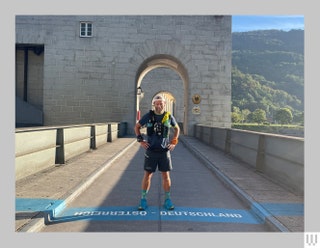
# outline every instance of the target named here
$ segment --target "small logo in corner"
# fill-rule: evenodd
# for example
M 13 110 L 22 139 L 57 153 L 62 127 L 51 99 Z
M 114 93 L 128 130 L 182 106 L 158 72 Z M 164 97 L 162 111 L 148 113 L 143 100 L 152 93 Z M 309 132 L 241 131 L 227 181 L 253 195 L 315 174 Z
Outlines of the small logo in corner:
M 319 239 L 319 233 L 305 233 L 305 248 L 312 248 L 310 247 L 316 248 L 320 248 Z

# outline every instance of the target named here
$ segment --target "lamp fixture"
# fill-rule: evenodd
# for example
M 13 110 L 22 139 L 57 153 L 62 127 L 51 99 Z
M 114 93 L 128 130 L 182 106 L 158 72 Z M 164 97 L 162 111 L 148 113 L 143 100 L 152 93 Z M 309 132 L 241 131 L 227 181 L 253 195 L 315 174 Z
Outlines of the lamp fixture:
M 143 95 L 144 92 L 143 91 L 141 87 L 139 86 L 137 89 L 137 94 L 138 96 Z

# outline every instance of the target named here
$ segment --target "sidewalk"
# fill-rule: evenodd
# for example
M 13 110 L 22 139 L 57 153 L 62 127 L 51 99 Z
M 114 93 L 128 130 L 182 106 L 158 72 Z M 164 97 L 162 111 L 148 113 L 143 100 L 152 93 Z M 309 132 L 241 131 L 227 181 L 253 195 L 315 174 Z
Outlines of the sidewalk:
M 20 211 L 18 203 L 16 209 L 16 232 L 37 232 L 45 225 L 43 209 L 53 209 L 60 204 L 58 198 L 67 204 L 73 200 L 82 192 L 99 176 L 109 167 L 113 161 L 121 156 L 131 147 L 136 143 L 135 137 L 127 137 L 125 138 L 120 138 L 111 143 L 107 143 L 97 149 L 79 156 L 70 161 L 66 164 L 31 176 L 16 182 L 16 199 L 32 198 L 39 201 L 38 208 L 34 210 L 34 206 L 30 206 L 29 211 Z M 218 150 L 204 144 L 192 137 L 186 136 L 181 136 L 179 141 L 183 144 L 210 169 L 252 209 L 276 231 L 281 232 L 303 232 L 304 228 L 303 205 L 303 196 L 299 196 L 274 183 L 244 164 L 230 157 Z
M 282 186 L 272 181 L 268 178 L 247 165 L 218 150 L 203 143 L 192 137 L 185 136 L 180 139 L 189 149 L 195 155 L 200 159 L 229 187 L 245 202 L 253 209 L 255 213 L 267 222 L 277 231 L 286 232 L 304 232 L 304 196 L 296 194 L 286 189 Z
M 103 171 L 107 169 L 114 160 L 125 153 L 136 141 L 135 137 L 118 138 L 111 143 L 107 143 L 99 147 L 95 150 L 80 155 L 69 161 L 64 165 L 58 166 L 46 171 L 40 172 L 20 180 L 16 182 L 16 198 L 34 198 L 38 206 L 35 210 L 33 203 L 30 207 L 29 211 L 19 211 L 19 204 L 16 199 L 16 220 L 15 222 L 16 232 L 35 232 L 43 227 L 44 221 L 43 209 L 48 209 L 60 203 L 56 199 L 62 199 L 66 204 L 70 202 L 89 186 Z

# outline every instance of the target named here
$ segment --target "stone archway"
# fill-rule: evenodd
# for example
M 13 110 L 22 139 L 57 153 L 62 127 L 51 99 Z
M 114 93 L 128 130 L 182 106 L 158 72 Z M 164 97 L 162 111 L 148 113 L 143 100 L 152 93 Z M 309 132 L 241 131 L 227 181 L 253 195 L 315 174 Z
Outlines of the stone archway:
M 189 83 L 187 71 L 181 62 L 173 56 L 164 54 L 160 54 L 148 58 L 141 64 L 137 72 L 135 84 L 136 84 L 136 89 L 143 89 L 142 83 L 147 74 L 154 70 L 161 68 L 166 68 L 176 73 L 182 82 L 182 86 L 179 90 L 179 94 L 182 94 L 179 105 L 184 105 L 182 106 L 178 106 L 181 111 L 183 112 L 180 121 L 180 125 L 186 136 L 188 131 L 187 125 L 188 121 L 188 116 L 187 112 L 188 108 L 188 98 L 187 98 L 189 91 Z M 156 92 L 152 90 L 145 91 L 141 94 L 137 94 L 136 101 L 136 121 L 140 116 L 140 103 L 142 99 L 147 93 L 149 98 L 153 97 L 156 94 L 154 93 L 159 92 L 165 93 L 172 96 L 175 95 L 173 92 L 166 88 L 167 89 L 156 89 Z

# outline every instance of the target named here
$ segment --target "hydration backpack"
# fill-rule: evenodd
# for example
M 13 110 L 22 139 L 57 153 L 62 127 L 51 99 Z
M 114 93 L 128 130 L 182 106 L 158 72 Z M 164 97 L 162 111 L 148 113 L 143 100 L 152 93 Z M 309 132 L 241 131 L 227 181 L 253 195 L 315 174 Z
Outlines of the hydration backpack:
M 150 110 L 149 112 L 150 118 L 146 126 L 147 126 L 147 134 L 148 136 L 152 136 L 154 133 L 159 136 L 166 138 L 169 136 L 170 121 L 171 117 L 170 113 L 165 111 L 162 119 L 161 122 L 157 122 L 155 116 L 155 114 L 153 110 Z

